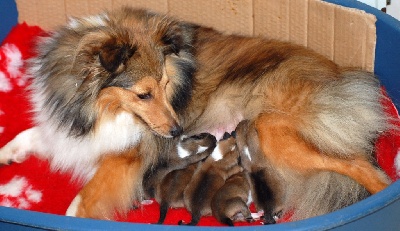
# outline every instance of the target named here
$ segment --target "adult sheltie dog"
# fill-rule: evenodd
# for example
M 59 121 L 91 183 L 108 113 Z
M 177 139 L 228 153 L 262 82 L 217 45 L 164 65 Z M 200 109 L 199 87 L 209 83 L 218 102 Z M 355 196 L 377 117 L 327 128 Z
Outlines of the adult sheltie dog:
M 378 80 L 370 73 L 341 67 L 309 49 L 289 43 L 234 35 L 225 35 L 212 29 L 176 20 L 168 16 L 129 8 L 118 10 L 84 18 L 71 19 L 69 23 L 38 42 L 37 57 L 29 61 L 28 73 L 32 76 L 31 95 L 36 126 L 21 133 L 0 150 L 1 163 L 21 162 L 32 152 L 51 161 L 52 168 L 71 172 L 85 184 L 71 204 L 66 215 L 107 219 L 112 219 L 115 211 L 124 212 L 131 208 L 132 203 L 141 199 L 143 174 L 158 162 L 167 160 L 169 151 L 180 134 L 190 135 L 208 132 L 219 138 L 225 131 L 233 131 L 239 122 L 245 119 L 254 122 L 263 154 L 279 174 L 295 174 L 308 190 L 304 201 L 293 200 L 293 204 L 306 204 L 322 213 L 342 207 L 354 202 L 353 198 L 362 198 L 366 191 L 373 194 L 383 190 L 390 182 L 384 173 L 374 166 L 374 140 L 389 127 L 390 122 L 380 102 L 383 98 Z

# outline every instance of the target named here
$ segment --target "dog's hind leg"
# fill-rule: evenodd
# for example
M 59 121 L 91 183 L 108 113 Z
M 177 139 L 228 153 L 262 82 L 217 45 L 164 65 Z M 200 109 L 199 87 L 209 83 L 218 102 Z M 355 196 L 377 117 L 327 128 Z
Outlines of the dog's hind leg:
M 88 182 L 74 199 L 67 210 L 66 215 L 71 216 L 100 219 L 112 219 L 116 212 L 123 214 L 127 212 L 132 206 L 135 199 L 140 199 L 134 194 L 140 192 L 139 188 L 141 184 L 140 178 L 142 161 L 138 154 L 138 150 L 134 148 L 122 154 L 111 154 L 103 158 L 93 178 Z
M 376 168 L 369 162 L 358 155 L 353 155 L 352 158 L 346 159 L 335 157 L 318 152 L 317 149 L 303 139 L 296 128 L 296 121 L 288 115 L 268 113 L 258 115 L 255 121 L 255 125 L 260 143 L 260 146 L 264 154 L 272 164 L 278 168 L 290 169 L 304 175 L 311 174 L 321 171 L 331 171 L 348 176 L 366 188 L 372 194 L 376 193 L 384 189 L 390 184 L 390 180 L 385 175 L 385 174 Z
M 3 147 L 0 150 L 0 164 L 10 164 L 13 162 L 21 163 L 32 153 L 41 153 L 45 150 L 41 150 L 44 146 L 41 141 L 40 137 L 41 138 L 38 127 L 34 127 L 21 132 L 14 139 L 9 142 Z

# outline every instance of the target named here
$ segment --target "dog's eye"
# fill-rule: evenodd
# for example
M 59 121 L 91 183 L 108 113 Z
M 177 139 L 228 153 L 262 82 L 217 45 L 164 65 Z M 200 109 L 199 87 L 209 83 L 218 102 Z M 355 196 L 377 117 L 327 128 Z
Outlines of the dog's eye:
M 152 97 L 151 93 L 145 93 L 143 94 L 137 94 L 138 98 L 144 100 L 152 98 Z

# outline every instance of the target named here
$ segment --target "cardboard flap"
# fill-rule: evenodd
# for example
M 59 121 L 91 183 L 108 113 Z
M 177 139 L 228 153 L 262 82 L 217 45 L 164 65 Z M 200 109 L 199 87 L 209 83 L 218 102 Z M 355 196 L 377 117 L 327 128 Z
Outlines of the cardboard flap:
M 343 66 L 350 66 L 362 68 L 373 72 L 374 64 L 376 37 L 375 16 L 360 10 L 352 9 L 317 0 L 181 0 L 61 0 L 57 1 L 35 0 L 16 0 L 19 13 L 19 22 L 26 22 L 32 25 L 38 25 L 45 29 L 50 30 L 66 23 L 69 16 L 81 16 L 95 14 L 107 9 L 114 9 L 120 6 L 127 5 L 135 7 L 146 8 L 162 13 L 169 13 L 178 18 L 207 26 L 213 27 L 226 33 L 233 33 L 247 35 L 264 36 L 268 38 L 288 41 L 309 47 Z

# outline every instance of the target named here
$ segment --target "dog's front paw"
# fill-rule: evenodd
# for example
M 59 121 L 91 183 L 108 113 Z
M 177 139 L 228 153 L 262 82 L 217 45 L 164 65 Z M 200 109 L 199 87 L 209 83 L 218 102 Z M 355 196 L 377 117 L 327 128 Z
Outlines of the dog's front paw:
M 19 163 L 20 163 L 27 159 L 28 155 L 26 151 L 22 148 L 9 143 L 7 145 L 0 149 L 0 164 L 7 165 L 8 165 L 14 162 Z
M 29 154 L 34 150 L 32 142 L 35 131 L 34 128 L 23 131 L 23 132 L 20 133 L 12 140 L 3 147 L 0 150 L 0 164 L 7 165 L 8 165 L 14 162 L 19 163 L 23 162 L 27 159 Z

